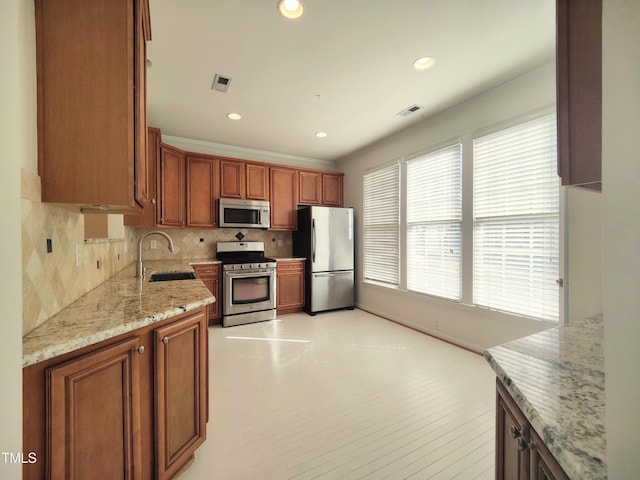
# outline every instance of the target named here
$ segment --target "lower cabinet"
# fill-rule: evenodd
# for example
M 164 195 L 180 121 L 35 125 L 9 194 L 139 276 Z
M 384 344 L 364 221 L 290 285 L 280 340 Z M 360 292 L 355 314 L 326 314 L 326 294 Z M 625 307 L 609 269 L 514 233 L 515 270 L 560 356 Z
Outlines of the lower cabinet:
M 140 405 L 139 349 L 141 348 L 138 336 L 128 339 L 46 370 L 48 398 L 47 408 L 48 428 L 47 433 L 49 478 L 57 479 L 120 478 L 141 478 Z
M 305 260 L 289 260 L 285 261 L 279 260 L 277 263 L 277 285 L 276 289 L 277 295 L 277 314 L 283 314 L 297 312 L 302 310 L 304 306 L 304 270 Z
M 206 438 L 207 398 L 207 325 L 204 314 L 193 315 L 154 330 L 155 344 L 155 396 L 156 418 L 156 478 L 162 480 L 172 478 L 184 465 Z
M 497 391 L 496 400 L 496 480 L 570 480 L 539 436 L 531 426 L 522 412 L 500 381 L 496 380 L 496 387 Z
M 23 465 L 23 479 L 167 479 L 173 477 L 192 457 L 195 450 L 206 438 L 207 403 L 208 387 L 207 320 L 204 307 L 82 349 L 27 367 L 23 370 L 23 450 L 35 454 L 37 462 Z
M 208 317 L 210 325 L 219 324 L 222 316 L 221 306 L 222 302 L 221 289 L 220 268 L 220 264 L 202 264 L 193 266 L 196 275 L 207 287 L 211 292 L 215 298 L 215 303 L 208 305 Z

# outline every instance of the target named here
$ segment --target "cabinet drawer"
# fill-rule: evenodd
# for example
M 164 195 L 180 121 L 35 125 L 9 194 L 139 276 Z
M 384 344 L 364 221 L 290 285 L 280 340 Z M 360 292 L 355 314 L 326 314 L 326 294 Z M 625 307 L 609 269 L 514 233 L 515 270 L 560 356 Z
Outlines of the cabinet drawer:
M 277 264 L 277 271 L 280 272 L 291 271 L 304 270 L 304 261 L 300 260 L 296 260 L 294 261 L 283 261 L 285 262 L 279 261 Z
M 196 276 L 211 275 L 218 275 L 220 270 L 218 269 L 220 268 L 218 264 L 207 264 L 205 265 L 194 265 L 192 266 L 195 272 Z

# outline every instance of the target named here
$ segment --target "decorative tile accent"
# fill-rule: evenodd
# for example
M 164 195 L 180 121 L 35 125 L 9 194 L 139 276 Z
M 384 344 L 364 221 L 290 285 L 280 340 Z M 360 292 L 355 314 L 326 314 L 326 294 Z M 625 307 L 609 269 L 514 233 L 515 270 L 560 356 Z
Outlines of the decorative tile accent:
M 223 241 L 237 241 L 236 234 L 240 231 L 244 236 L 243 241 L 263 241 L 265 245 L 265 255 L 269 257 L 292 257 L 292 236 L 291 232 L 256 229 L 243 229 L 222 228 L 218 229 L 161 229 L 173 239 L 176 252 L 172 254 L 168 249 L 166 240 L 159 236 L 153 236 L 146 239 L 143 244 L 143 260 L 200 259 L 210 259 L 216 257 L 216 243 Z M 160 230 L 151 228 L 135 228 L 135 238 L 131 250 L 137 250 L 137 243 L 141 237 L 150 232 Z M 157 248 L 150 249 L 151 240 L 157 240 Z M 201 237 L 204 241 L 200 242 Z M 278 242 L 282 243 L 279 247 Z

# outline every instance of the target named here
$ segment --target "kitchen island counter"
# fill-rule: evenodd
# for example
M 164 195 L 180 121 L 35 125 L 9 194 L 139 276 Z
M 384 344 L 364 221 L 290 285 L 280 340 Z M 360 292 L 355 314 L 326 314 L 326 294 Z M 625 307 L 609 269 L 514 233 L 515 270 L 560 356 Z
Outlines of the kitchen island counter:
M 502 383 L 550 451 L 570 478 L 584 480 L 607 479 L 605 433 L 605 395 L 602 315 L 578 321 L 570 325 L 553 328 L 485 351 L 485 357 Z
M 135 264 L 130 265 L 62 310 L 23 338 L 23 368 L 31 365 L 114 337 L 161 321 L 182 313 L 196 309 L 214 302 L 215 298 L 200 279 L 189 280 L 149 282 L 148 278 L 151 273 L 171 271 L 193 271 L 191 265 L 201 261 L 178 260 L 169 261 L 144 261 L 147 268 L 147 279 L 135 278 Z M 206 263 L 216 262 L 211 260 Z

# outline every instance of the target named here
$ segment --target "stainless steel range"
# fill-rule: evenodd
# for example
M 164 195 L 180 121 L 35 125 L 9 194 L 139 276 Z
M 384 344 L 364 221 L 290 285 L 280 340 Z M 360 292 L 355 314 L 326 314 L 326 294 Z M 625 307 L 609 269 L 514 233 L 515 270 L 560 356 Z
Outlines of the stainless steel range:
M 218 242 L 217 247 L 217 258 L 222 262 L 223 270 L 223 285 L 222 326 L 226 327 L 250 323 L 272 320 L 276 318 L 276 261 L 264 256 L 264 242 Z

